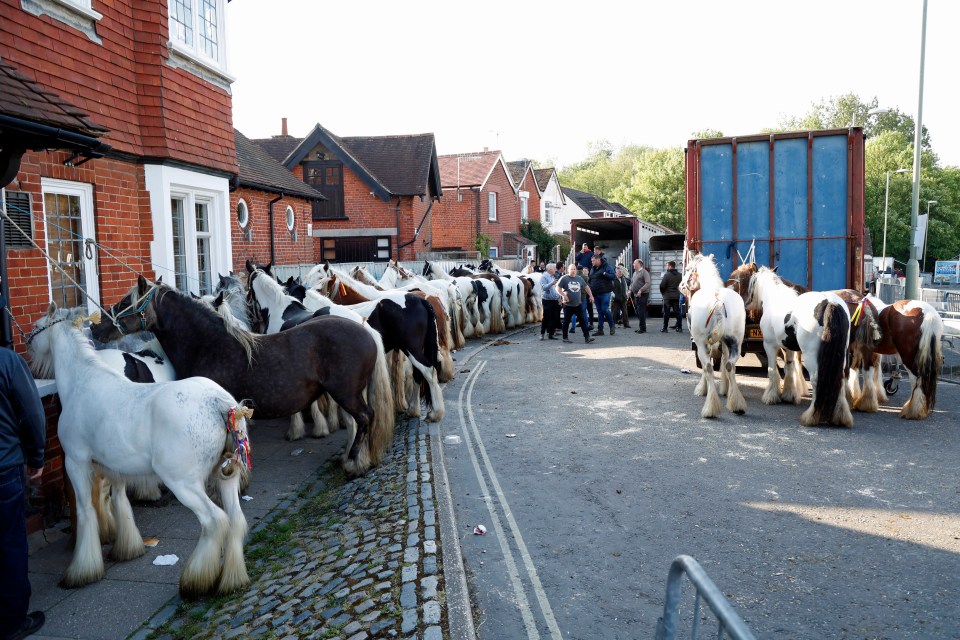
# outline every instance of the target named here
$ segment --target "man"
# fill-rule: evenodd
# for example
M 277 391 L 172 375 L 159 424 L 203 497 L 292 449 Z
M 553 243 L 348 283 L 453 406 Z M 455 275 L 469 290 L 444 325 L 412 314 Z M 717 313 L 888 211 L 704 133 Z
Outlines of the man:
M 562 330 L 563 342 L 572 343 L 568 336 L 571 319 L 577 318 L 586 343 L 594 342 L 589 333 L 586 320 L 583 316 L 581 301 L 584 292 L 592 304 L 594 300 L 594 296 L 584 278 L 577 274 L 577 268 L 575 264 L 571 264 L 568 268 L 568 273 L 556 283 L 555 287 L 562 301 L 565 311 L 565 317 Z
M 629 284 L 623 272 L 623 268 L 618 265 L 615 270 L 615 279 L 613 282 L 613 295 L 611 305 L 611 310 L 615 325 L 616 323 L 622 324 L 624 328 L 630 328 L 629 321 L 628 300 L 629 302 Z
M 608 264 L 601 254 L 595 253 L 592 259 L 592 265 L 589 275 L 589 284 L 595 300 L 597 321 L 596 330 L 592 335 L 597 336 L 604 335 L 603 327 L 605 318 L 610 328 L 610 335 L 616 334 L 610 307 L 610 301 L 615 275 L 613 268 Z
M 587 243 L 583 243 L 581 251 L 576 256 L 575 263 L 579 270 L 591 268 L 591 261 L 593 254 Z
M 29 481 L 40 480 L 43 468 L 46 437 L 44 411 L 35 384 L 25 361 L 10 349 L 0 347 L 0 585 L 0 637 L 4 640 L 21 639 L 37 632 L 45 622 L 43 611 L 28 613 L 31 589 L 28 577 L 28 547 L 26 531 L 24 465 L 26 463 Z
M 555 333 L 559 326 L 559 315 L 560 295 L 555 287 L 557 279 L 556 275 L 557 271 L 555 264 L 551 263 L 545 266 L 545 271 L 540 277 L 540 285 L 542 293 L 543 311 L 540 340 L 544 340 L 546 335 L 551 341 L 556 339 Z
M 646 309 L 652 282 L 649 272 L 645 268 L 643 261 L 638 259 L 633 262 L 634 271 L 630 285 L 630 291 L 633 297 L 633 303 L 638 320 L 639 328 L 635 331 L 642 334 L 646 332 Z
M 660 290 L 663 297 L 663 327 L 660 332 L 667 332 L 669 321 L 672 314 L 676 320 L 676 324 L 672 328 L 679 332 L 683 331 L 679 302 L 680 298 L 679 285 L 682 279 L 681 275 L 676 269 L 676 265 L 674 261 L 667 262 L 667 269 L 660 283 Z

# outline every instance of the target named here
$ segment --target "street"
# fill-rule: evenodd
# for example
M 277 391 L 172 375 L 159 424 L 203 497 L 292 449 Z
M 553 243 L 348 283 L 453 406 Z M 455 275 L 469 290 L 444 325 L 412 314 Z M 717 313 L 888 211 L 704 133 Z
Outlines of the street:
M 692 395 L 699 375 L 686 333 L 658 333 L 659 320 L 653 318 L 646 335 L 623 329 L 586 346 L 578 335 L 573 344 L 537 340 L 538 330 L 526 329 L 458 364 L 458 376 L 446 388 L 447 415 L 439 431 L 479 638 L 651 638 L 662 610 L 668 567 L 679 553 L 695 557 L 758 638 L 960 638 L 960 606 L 955 596 L 960 540 L 960 507 L 955 468 L 960 447 L 955 436 L 960 385 L 940 382 L 936 410 L 926 421 L 910 422 L 897 418 L 909 385 L 903 380 L 898 394 L 875 415 L 856 413 L 854 429 L 801 427 L 798 416 L 808 404 L 764 406 L 759 399 L 767 378 L 750 355 L 738 377 L 749 407 L 743 417 L 726 412 L 716 421 L 699 418 L 703 400 Z M 488 531 L 476 536 L 477 524 Z

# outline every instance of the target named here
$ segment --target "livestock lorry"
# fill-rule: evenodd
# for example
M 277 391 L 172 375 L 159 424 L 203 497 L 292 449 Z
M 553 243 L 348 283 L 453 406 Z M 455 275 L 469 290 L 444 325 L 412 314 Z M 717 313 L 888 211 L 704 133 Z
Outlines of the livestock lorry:
M 721 275 L 727 277 L 752 251 L 754 263 L 778 268 L 778 275 L 812 290 L 864 289 L 864 136 L 861 127 L 845 129 L 791 132 L 688 141 L 686 152 L 686 244 L 689 250 L 713 255 Z M 748 321 L 743 352 L 757 353 L 764 362 L 760 325 Z

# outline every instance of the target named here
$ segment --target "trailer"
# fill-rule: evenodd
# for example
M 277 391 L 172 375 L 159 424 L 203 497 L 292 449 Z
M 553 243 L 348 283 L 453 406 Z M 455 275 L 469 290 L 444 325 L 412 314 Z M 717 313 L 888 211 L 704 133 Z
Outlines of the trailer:
M 684 234 L 667 234 L 650 238 L 649 248 L 649 257 L 645 262 L 651 277 L 651 286 L 647 303 L 649 308 L 658 308 L 662 316 L 663 301 L 659 286 L 662 279 L 667 269 L 667 263 L 673 261 L 676 265 L 678 270 L 682 270 L 684 254 Z
M 635 259 L 640 259 L 647 263 L 650 255 L 650 245 L 652 238 L 672 233 L 672 231 L 660 225 L 631 216 L 624 215 L 617 217 L 589 218 L 571 220 L 571 257 L 579 250 L 584 242 L 592 248 L 599 245 L 611 264 L 624 264 L 628 271 L 632 270 L 632 264 Z
M 864 274 L 864 136 L 861 127 L 845 129 L 791 132 L 687 141 L 686 156 L 686 244 L 690 250 L 714 255 L 721 275 L 730 275 L 752 249 L 754 263 L 778 268 L 779 275 L 808 289 L 822 291 L 848 288 L 863 290 Z M 743 352 L 763 353 L 760 326 L 748 323 Z

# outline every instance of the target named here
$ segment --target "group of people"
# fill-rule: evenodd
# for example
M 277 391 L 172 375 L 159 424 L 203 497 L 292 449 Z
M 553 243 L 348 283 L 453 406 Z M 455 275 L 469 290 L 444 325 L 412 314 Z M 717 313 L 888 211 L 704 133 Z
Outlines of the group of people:
M 540 339 L 557 339 L 556 332 L 560 329 L 563 342 L 570 343 L 569 335 L 571 324 L 575 330 L 579 327 L 586 343 L 593 343 L 595 337 L 604 335 L 604 322 L 608 325 L 610 336 L 615 334 L 617 323 L 629 330 L 629 304 L 633 305 L 638 321 L 638 335 L 646 332 L 646 311 L 652 279 L 642 260 L 634 260 L 632 277 L 628 280 L 623 265 L 611 266 L 599 247 L 595 246 L 592 251 L 588 244 L 584 243 L 574 262 L 567 266 L 565 274 L 563 263 L 544 263 L 540 282 L 543 302 L 543 316 Z M 682 332 L 679 285 L 682 278 L 674 262 L 669 262 L 660 284 L 660 290 L 663 297 L 663 333 L 670 328 Z M 675 319 L 674 327 L 668 327 L 671 316 Z

